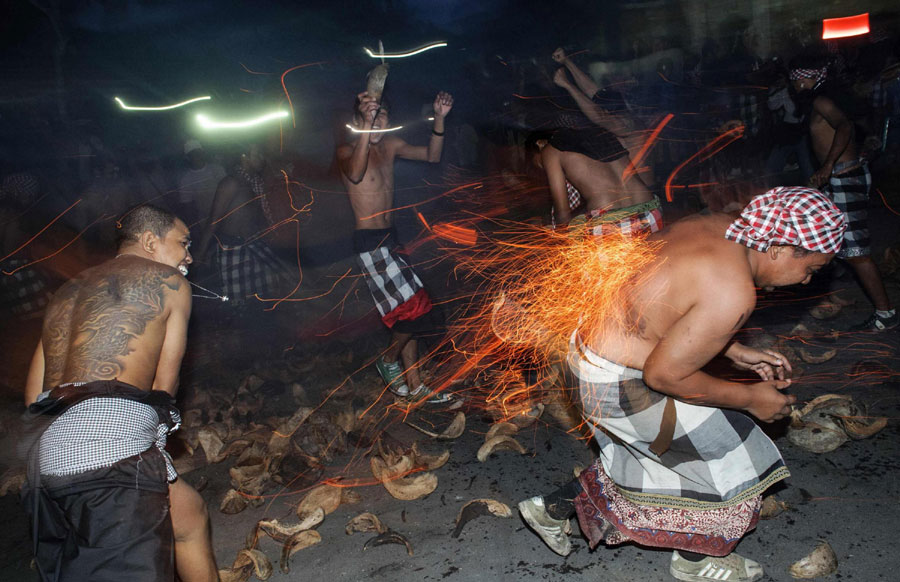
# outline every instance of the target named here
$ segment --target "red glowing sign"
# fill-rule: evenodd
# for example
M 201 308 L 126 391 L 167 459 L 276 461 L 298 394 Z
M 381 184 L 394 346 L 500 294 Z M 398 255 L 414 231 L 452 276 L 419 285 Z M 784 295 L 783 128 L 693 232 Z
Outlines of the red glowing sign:
M 823 33 L 822 38 L 826 40 L 831 39 L 855 36 L 866 34 L 870 31 L 869 26 L 869 14 L 865 13 L 859 15 L 839 18 L 827 19 L 823 19 Z

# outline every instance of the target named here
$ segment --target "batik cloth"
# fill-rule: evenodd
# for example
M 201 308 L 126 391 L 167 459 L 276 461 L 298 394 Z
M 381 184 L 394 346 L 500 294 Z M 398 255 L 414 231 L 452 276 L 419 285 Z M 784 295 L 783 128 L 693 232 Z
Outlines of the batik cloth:
M 28 461 L 27 479 L 22 491 L 23 504 L 30 522 L 35 563 L 41 582 L 111 582 L 124 579 L 157 582 L 171 582 L 174 578 L 174 536 L 169 511 L 168 482 L 176 476 L 169 457 L 163 450 L 165 434 L 177 428 L 179 420 L 172 396 L 158 391 L 148 392 L 115 380 L 59 387 L 43 395 L 26 413 L 23 445 Z M 59 448 L 48 456 L 47 448 Z M 133 406 L 116 406 L 127 402 Z
M 0 312 L 7 311 L 18 317 L 22 317 L 39 313 L 46 307 L 49 302 L 48 286 L 46 280 L 40 272 L 33 267 L 26 266 L 29 261 L 25 259 L 11 258 L 0 262 L 0 269 L 6 273 L 0 273 Z
M 663 229 L 663 223 L 660 202 L 655 196 L 652 200 L 622 208 L 609 210 L 600 209 L 590 210 L 573 218 L 569 223 L 569 232 L 579 236 L 604 236 L 615 233 L 630 237 L 653 233 Z
M 752 199 L 742 211 L 740 216 L 726 229 L 725 238 L 764 253 L 772 245 L 788 245 L 799 246 L 813 252 L 834 253 L 840 250 L 847 223 L 844 212 L 827 196 L 815 189 L 804 187 L 777 187 Z
M 421 281 L 413 269 L 398 252 L 400 248 L 397 242 L 394 228 L 388 229 L 368 229 L 355 231 L 353 236 L 354 252 L 376 306 L 385 325 L 401 333 L 427 331 L 423 329 L 417 329 L 416 322 L 422 320 L 432 309 L 431 300 Z
M 742 536 L 756 525 L 762 491 L 790 475 L 775 445 L 747 415 L 737 411 L 687 404 L 654 391 L 642 381 L 642 371 L 621 366 L 602 358 L 573 338 L 567 362 L 578 381 L 584 416 L 601 450 L 597 463 L 579 476 L 583 491 L 575 500 L 579 521 L 592 546 L 602 541 L 615 544 L 630 540 L 650 546 L 688 550 L 709 555 L 727 555 Z M 659 455 L 651 450 L 664 428 L 667 407 L 674 405 L 671 440 Z
M 842 244 L 837 256 L 843 258 L 867 256 L 871 253 L 869 232 L 867 222 L 869 196 L 872 180 L 867 164 L 857 160 L 836 164 L 824 191 L 833 201 L 843 214 L 847 227 L 843 234 Z
M 277 290 L 282 274 L 280 263 L 271 248 L 262 240 L 246 242 L 240 237 L 217 235 L 219 242 L 217 249 L 216 259 L 222 281 L 223 294 L 235 303 L 242 303 L 252 296 L 269 297 Z

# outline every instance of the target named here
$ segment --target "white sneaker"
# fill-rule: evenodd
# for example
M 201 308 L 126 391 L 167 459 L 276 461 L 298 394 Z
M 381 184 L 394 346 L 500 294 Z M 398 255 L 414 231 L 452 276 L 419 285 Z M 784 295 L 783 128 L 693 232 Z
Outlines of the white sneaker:
M 691 582 L 721 581 L 732 582 L 754 582 L 763 577 L 763 570 L 760 564 L 754 561 L 733 553 L 723 557 L 708 556 L 702 560 L 697 562 L 687 560 L 680 556 L 678 552 L 674 550 L 670 565 L 670 572 L 676 579 Z
M 562 556 L 567 556 L 571 551 L 571 543 L 568 536 L 571 532 L 571 527 L 568 519 L 558 520 L 553 518 L 547 513 L 542 496 L 536 496 L 518 503 L 518 508 L 522 517 L 530 528 L 537 533 L 547 546 L 556 553 Z

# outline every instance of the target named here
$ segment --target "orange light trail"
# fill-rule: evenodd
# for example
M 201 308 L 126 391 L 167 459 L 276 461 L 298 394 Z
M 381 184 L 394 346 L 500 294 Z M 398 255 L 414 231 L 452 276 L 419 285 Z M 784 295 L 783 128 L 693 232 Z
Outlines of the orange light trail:
M 38 237 L 63 216 L 82 201 L 82 199 L 78 199 L 78 200 L 57 216 L 39 231 L 20 246 L 5 256 L 0 259 L 0 263 L 24 248 Z
M 656 141 L 663 128 L 674 118 L 674 114 L 668 113 L 651 133 L 635 157 L 629 163 L 622 175 L 622 182 L 625 183 L 637 172 L 636 168 L 640 162 L 644 159 L 652 146 Z
M 720 135 L 700 150 L 679 164 L 672 172 L 667 179 L 665 185 L 666 198 L 668 202 L 672 202 L 672 182 L 681 170 L 694 160 L 703 161 L 711 157 L 729 145 L 734 141 L 742 137 L 745 127 L 741 125 L 730 130 Z
M 324 64 L 326 61 L 321 61 L 317 62 L 311 63 L 296 66 L 288 69 L 282 73 L 280 79 L 282 87 L 288 101 L 293 127 L 296 128 L 296 121 L 291 98 L 289 92 L 286 87 L 285 80 L 285 76 L 292 71 L 316 65 Z

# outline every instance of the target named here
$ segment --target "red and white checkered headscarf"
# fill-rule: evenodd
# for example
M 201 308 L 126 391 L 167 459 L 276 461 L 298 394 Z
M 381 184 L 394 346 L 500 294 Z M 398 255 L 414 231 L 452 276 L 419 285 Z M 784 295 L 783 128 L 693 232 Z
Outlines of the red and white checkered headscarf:
M 726 231 L 725 238 L 764 253 L 772 245 L 786 245 L 799 246 L 811 251 L 823 253 L 836 253 L 840 248 L 847 225 L 844 214 L 829 198 L 817 190 L 805 187 L 777 187 L 763 194 L 754 197 L 743 210 L 740 217 L 732 223 Z
M 827 66 L 819 69 L 813 69 L 799 68 L 791 70 L 789 76 L 790 80 L 794 81 L 802 79 L 813 79 L 816 83 L 816 85 L 820 84 L 825 81 L 827 74 Z

